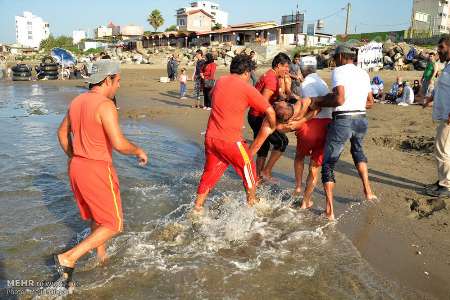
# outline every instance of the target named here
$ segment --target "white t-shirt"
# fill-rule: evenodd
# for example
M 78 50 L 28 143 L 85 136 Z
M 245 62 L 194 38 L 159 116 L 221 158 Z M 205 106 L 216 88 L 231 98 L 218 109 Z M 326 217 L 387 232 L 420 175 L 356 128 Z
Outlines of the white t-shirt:
M 443 70 L 442 70 L 437 82 L 434 90 L 433 113 L 433 120 L 440 121 L 447 120 L 450 112 L 450 64 L 447 64 Z
M 321 97 L 326 95 L 329 93 L 329 89 L 325 81 L 324 82 L 316 72 L 311 74 L 307 75 L 301 85 L 301 91 L 303 97 Z M 324 107 L 315 118 L 320 119 L 328 118 L 332 118 L 332 108 L 328 108 Z
M 366 111 L 366 104 L 368 95 L 371 91 L 370 77 L 366 71 L 352 64 L 346 64 L 335 69 L 332 74 L 332 82 L 333 88 L 339 86 L 343 86 L 345 91 L 345 100 L 344 104 L 338 107 L 334 108 L 334 111 Z

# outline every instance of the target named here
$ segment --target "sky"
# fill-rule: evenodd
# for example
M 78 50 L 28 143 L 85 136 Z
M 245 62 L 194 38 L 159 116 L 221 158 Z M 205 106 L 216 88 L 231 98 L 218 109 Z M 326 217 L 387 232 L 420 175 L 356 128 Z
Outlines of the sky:
M 105 25 L 111 21 L 117 25 L 126 25 L 131 24 L 144 26 L 144 30 L 152 30 L 146 20 L 149 13 L 154 9 L 159 9 L 165 20 L 162 30 L 176 23 L 175 10 L 189 5 L 190 1 L 180 0 L 128 0 L 124 1 L 110 0 L 76 0 L 72 1 L 64 0 L 0 0 L 0 43 L 15 43 L 15 15 L 22 15 L 23 11 L 29 11 L 42 18 L 50 24 L 50 31 L 54 36 L 65 35 L 72 36 L 72 31 L 80 29 L 87 30 L 89 35 L 93 36 L 93 30 L 100 25 Z M 345 29 L 345 10 L 341 10 L 346 6 L 348 0 L 303 0 L 299 1 L 289 0 L 246 0 L 219 0 L 222 9 L 229 13 L 229 23 L 234 24 L 261 21 L 275 21 L 280 24 L 282 15 L 291 14 L 299 4 L 299 10 L 305 11 L 305 32 L 307 24 L 319 19 L 323 19 L 325 23 L 325 32 L 335 34 L 343 33 Z M 353 0 L 350 18 L 349 33 L 402 30 L 409 26 L 413 0 Z

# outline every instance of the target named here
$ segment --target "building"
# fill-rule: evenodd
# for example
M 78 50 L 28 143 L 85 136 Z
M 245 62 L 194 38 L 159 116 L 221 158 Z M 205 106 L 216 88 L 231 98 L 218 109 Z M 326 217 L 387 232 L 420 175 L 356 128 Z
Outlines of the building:
M 211 31 L 213 24 L 213 16 L 202 9 L 197 10 L 192 10 L 180 12 L 177 12 L 177 24 L 179 31 L 196 32 L 202 32 Z
M 128 25 L 121 28 L 121 32 L 120 33 L 122 40 L 140 40 L 144 34 L 144 28 L 141 26 L 132 25 Z
M 113 32 L 112 28 L 107 27 L 103 26 L 99 26 L 101 27 L 96 28 L 94 32 L 96 38 L 110 37 L 114 34 L 111 33 Z
M 450 20 L 449 16 L 450 12 L 449 5 L 448 1 L 444 0 L 413 0 L 413 8 L 411 20 L 411 28 L 413 33 L 427 33 L 432 36 L 447 33 L 449 33 L 450 25 Z
M 73 44 L 75 45 L 79 43 L 81 41 L 87 38 L 87 34 L 86 31 L 82 30 L 76 30 L 74 31 L 73 32 L 73 37 L 72 35 L 73 40 Z
M 85 40 L 84 40 L 79 44 L 79 48 L 84 51 L 86 51 L 90 49 L 105 49 L 108 47 L 108 43 L 87 39 Z
M 35 48 L 39 48 L 41 41 L 48 38 L 50 34 L 49 24 L 39 17 L 34 15 L 30 12 L 24 12 L 22 16 L 15 16 L 16 30 L 16 42 L 24 47 Z
M 219 4 L 213 2 L 207 1 L 197 1 L 191 3 L 189 7 L 182 8 L 177 10 L 177 15 L 176 13 L 177 19 L 177 26 L 185 26 L 182 21 L 179 22 L 178 20 L 183 20 L 188 12 L 203 10 L 212 17 L 212 26 L 219 23 L 223 27 L 228 27 L 228 12 L 222 11 Z
M 121 27 L 112 23 L 111 21 L 107 26 L 109 28 L 111 28 L 112 32 L 112 36 L 118 36 L 121 32 Z

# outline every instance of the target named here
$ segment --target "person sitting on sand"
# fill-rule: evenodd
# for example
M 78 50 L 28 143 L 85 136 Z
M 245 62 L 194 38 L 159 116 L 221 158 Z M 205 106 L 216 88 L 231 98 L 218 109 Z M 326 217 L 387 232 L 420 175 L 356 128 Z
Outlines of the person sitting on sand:
M 389 92 L 389 93 L 386 94 L 385 99 L 388 103 L 389 102 L 395 103 L 395 100 L 401 96 L 402 79 L 399 75 L 396 80 L 397 81 L 393 83 Z
M 201 212 L 205 201 L 209 193 L 214 187 L 230 164 L 243 180 L 247 196 L 247 203 L 251 206 L 257 202 L 256 195 L 256 169 L 245 140 L 242 134 L 245 113 L 249 107 L 259 114 L 263 114 L 267 119 L 272 129 L 276 127 L 275 112 L 267 99 L 254 87 L 248 83 L 255 65 L 250 56 L 245 54 L 241 54 L 234 57 L 230 65 L 230 75 L 224 76 L 218 79 L 212 92 L 212 108 L 207 127 L 205 139 L 205 153 L 206 159 L 203 174 L 199 183 L 195 203 L 194 211 Z
M 334 169 L 347 142 L 350 141 L 351 146 L 350 151 L 363 185 L 365 197 L 368 201 L 374 201 L 376 197 L 372 191 L 368 175 L 367 157 L 365 155 L 363 149 L 363 141 L 368 129 L 368 122 L 366 116 L 366 110 L 372 107 L 374 102 L 371 90 L 369 73 L 353 64 L 356 57 L 356 49 L 349 44 L 345 43 L 336 47 L 334 54 L 334 58 L 337 66 L 333 71 L 332 76 L 333 92 L 323 97 L 314 98 L 310 106 L 311 111 L 319 108 L 332 107 L 334 111 L 332 115 L 333 119 L 329 125 L 326 139 L 324 157 L 322 168 L 322 181 L 326 197 L 326 215 L 330 220 L 334 220 L 334 210 L 333 206 L 334 196 L 335 178 Z
M 374 95 L 374 99 L 381 100 L 383 99 L 383 94 L 384 84 L 382 79 L 378 75 L 373 78 L 371 86 L 373 97 Z
M 414 92 L 408 81 L 404 81 L 402 85 L 402 95 L 401 97 L 396 99 L 396 103 L 400 106 L 406 106 L 410 105 L 414 103 Z

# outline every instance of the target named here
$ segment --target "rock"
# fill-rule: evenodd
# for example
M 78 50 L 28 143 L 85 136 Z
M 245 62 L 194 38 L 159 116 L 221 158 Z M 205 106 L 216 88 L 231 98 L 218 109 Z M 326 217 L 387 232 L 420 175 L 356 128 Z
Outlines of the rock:
M 415 69 L 414 65 L 411 63 L 406 65 L 406 70 L 410 71 L 414 71 Z
M 385 65 L 392 65 L 394 63 L 392 59 L 390 59 L 392 58 L 388 56 L 384 56 L 383 61 Z
M 419 219 L 422 218 L 431 216 L 434 212 L 439 211 L 446 208 L 446 202 L 441 198 L 431 198 L 429 199 L 410 199 L 411 203 L 410 207 L 411 211 L 413 211 L 417 212 Z
M 229 52 L 226 52 L 226 56 L 229 57 L 234 58 L 235 57 L 235 53 L 231 51 L 227 51 Z

